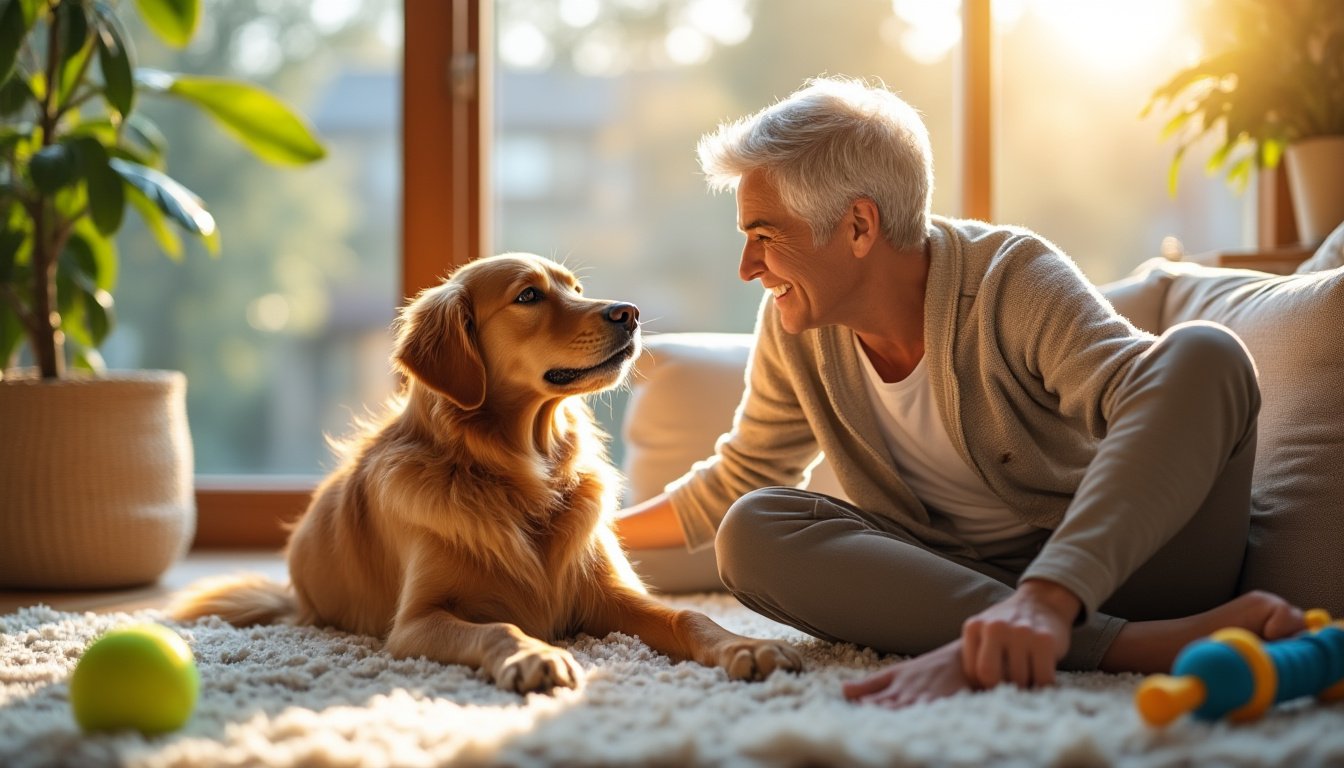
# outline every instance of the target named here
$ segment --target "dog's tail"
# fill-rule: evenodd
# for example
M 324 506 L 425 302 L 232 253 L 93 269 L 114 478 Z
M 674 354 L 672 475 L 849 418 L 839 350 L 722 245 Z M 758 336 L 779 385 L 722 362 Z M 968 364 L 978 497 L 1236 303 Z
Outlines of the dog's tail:
M 297 622 L 299 611 L 297 599 L 291 587 L 257 574 L 237 574 L 204 579 L 189 586 L 175 597 L 167 610 L 170 617 L 178 621 L 188 621 L 215 614 L 236 627 Z

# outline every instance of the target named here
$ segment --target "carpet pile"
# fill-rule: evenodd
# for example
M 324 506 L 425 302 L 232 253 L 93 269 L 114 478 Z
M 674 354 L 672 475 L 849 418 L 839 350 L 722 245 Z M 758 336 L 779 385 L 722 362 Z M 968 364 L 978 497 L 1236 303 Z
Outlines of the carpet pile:
M 426 661 L 392 659 L 375 639 L 315 628 L 273 627 L 237 629 L 215 619 L 179 626 L 153 611 L 124 614 L 64 613 L 39 605 L 0 617 L 0 765 L 21 768 L 36 766 L 223 766 L 648 765 L 809 766 L 1000 765 L 1271 766 L 1344 765 L 1344 705 L 1305 701 L 1276 707 L 1264 720 L 1245 725 L 1181 721 L 1161 731 L 1144 726 L 1130 704 L 1139 677 L 1065 672 L 1055 688 L 1027 692 L 1005 686 L 894 712 L 849 704 L 840 696 L 840 684 L 892 661 L 853 646 L 821 642 L 750 612 L 725 595 L 670 598 L 673 604 L 700 609 L 736 632 L 792 640 L 803 651 L 808 669 L 800 675 L 778 674 L 761 683 L 730 682 L 720 670 L 670 662 L 630 636 L 580 637 L 564 644 L 584 667 L 588 679 L 582 690 L 523 696 L 502 692 L 473 670 Z M 181 731 L 152 739 L 132 733 L 84 735 L 70 716 L 68 678 L 86 645 L 109 628 L 140 621 L 164 621 L 190 641 L 203 683 L 195 715 Z

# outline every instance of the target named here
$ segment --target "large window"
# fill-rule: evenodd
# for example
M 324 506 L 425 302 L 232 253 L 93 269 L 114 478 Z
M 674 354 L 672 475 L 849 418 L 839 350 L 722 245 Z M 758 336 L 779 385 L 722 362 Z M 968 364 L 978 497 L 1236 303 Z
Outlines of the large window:
M 1160 110 L 1140 120 L 1140 113 L 1154 88 L 1197 57 L 1200 41 L 1194 30 L 1195 0 L 1131 0 L 1125 3 L 1090 0 L 1027 0 L 1013 3 L 995 2 L 999 69 L 995 117 L 996 134 L 994 212 L 999 221 L 1025 225 L 1045 235 L 1071 255 L 1095 282 L 1121 278 L 1138 263 L 1161 253 L 1163 238 L 1174 237 L 1190 252 L 1235 247 L 1244 239 L 1244 223 L 1253 220 L 1252 195 L 1238 197 L 1221 179 L 1205 176 L 1198 160 L 1209 152 L 1192 151 L 1181 172 L 1176 199 L 1167 189 L 1167 170 L 1176 146 L 1159 138 L 1170 113 Z
M 804 0 L 502 0 L 494 6 L 491 250 L 526 250 L 553 256 L 581 269 L 591 295 L 632 300 L 641 307 L 648 331 L 750 330 L 761 291 L 736 279 L 741 242 L 732 195 L 711 196 L 701 180 L 694 151 L 697 139 L 721 121 L 746 115 L 793 91 L 812 75 L 835 74 L 881 80 L 921 111 L 930 129 L 935 159 L 934 212 L 955 216 L 970 214 L 963 200 L 963 131 L 968 129 L 961 3 L 956 0 L 849 0 L 840 14 L 835 5 Z M 1138 119 L 1150 91 L 1194 52 L 1185 17 L 1190 2 L 1113 3 L 1090 0 L 997 0 L 991 3 L 994 95 L 990 204 L 994 220 L 1029 226 L 1061 245 L 1094 281 L 1113 280 L 1162 250 L 1164 237 L 1175 236 L 1194 250 L 1234 245 L 1240 237 L 1243 205 L 1218 181 L 1187 172 L 1176 201 L 1165 190 L 1171 148 L 1159 142 L 1161 119 Z M 619 415 L 619 395 L 597 415 L 610 422 Z
M 640 306 L 648 331 L 749 330 L 759 305 L 760 289 L 737 280 L 736 267 L 742 244 L 733 196 L 708 194 L 695 157 L 696 140 L 721 121 L 743 116 L 789 94 L 811 75 L 834 73 L 882 80 L 921 110 L 930 128 L 939 173 L 935 193 L 939 210 L 955 209 L 959 190 L 954 119 L 954 55 L 928 59 L 901 42 L 905 27 L 888 0 L 850 0 L 841 14 L 830 4 L 799 0 L 650 0 L 638 2 L 504 0 L 496 4 L 493 97 L 493 250 L 523 250 L 554 256 L 580 268 L 590 295 L 631 300 Z
M 343 434 L 352 418 L 391 394 L 387 330 L 398 302 L 400 160 L 399 156 L 401 28 L 400 3 L 390 0 L 214 0 L 206 3 L 200 33 L 186 50 L 169 50 L 143 28 L 131 29 L 141 65 L 182 72 L 239 77 L 264 85 L 307 116 L 330 151 L 322 162 L 302 169 L 278 168 L 255 159 L 201 114 L 170 102 L 145 99 L 137 106 L 165 132 L 170 173 L 205 200 L 222 232 L 222 253 L 215 259 L 193 243 L 178 265 L 161 255 L 134 215 L 118 239 L 123 261 L 117 293 L 119 324 L 103 350 L 110 368 L 173 368 L 187 373 L 189 416 L 198 474 L 317 474 L 331 465 L 323 433 Z
M 840 14 L 834 5 L 796 0 L 500 0 L 495 9 L 493 247 L 554 254 L 586 268 L 596 291 L 636 300 L 654 320 L 652 330 L 749 329 L 758 289 L 737 285 L 734 266 L 740 245 L 732 198 L 707 196 L 694 157 L 695 140 L 722 120 L 745 115 L 792 91 L 811 75 L 838 74 L 880 79 L 922 112 L 931 130 L 936 167 L 935 212 L 965 216 L 962 200 L 962 3 L 957 0 L 850 0 Z M 1150 91 L 1196 53 L 1188 16 L 1194 0 L 1118 3 L 1093 0 L 994 0 L 993 218 L 1032 227 L 1064 247 L 1095 281 L 1111 280 L 1161 250 L 1163 238 L 1175 235 L 1193 250 L 1232 246 L 1242 239 L 1245 202 L 1190 163 L 1175 201 L 1166 192 L 1166 169 L 1173 147 L 1159 142 L 1161 118 L 1138 119 Z
M 707 194 L 693 152 L 699 135 L 788 94 L 810 76 L 824 73 L 879 78 L 922 111 L 931 129 L 936 167 L 935 210 L 948 216 L 988 210 L 992 219 L 1031 226 L 1063 245 L 1095 281 L 1111 279 L 1160 250 L 1163 237 L 1174 234 L 1193 250 L 1246 243 L 1246 202 L 1196 171 L 1183 175 L 1179 199 L 1168 198 L 1164 184 L 1171 146 L 1159 143 L 1160 119 L 1137 117 L 1149 91 L 1191 53 L 1184 15 L 1195 0 L 1136 5 L 1092 0 L 993 0 L 992 33 L 963 42 L 963 16 L 988 17 L 984 0 L 849 0 L 842 4 L 771 0 L 210 0 L 201 42 L 182 53 L 140 45 L 144 63 L 193 72 L 230 73 L 262 81 L 309 115 L 333 152 L 328 160 L 299 172 L 262 166 L 187 113 L 154 113 L 172 140 L 171 168 L 212 205 L 226 246 L 220 260 L 191 252 L 183 265 L 166 264 L 134 230 L 123 239 L 122 328 L 106 350 L 113 365 L 185 369 L 200 474 L 243 474 L 236 487 L 265 488 L 264 473 L 308 476 L 275 497 L 202 494 L 203 523 L 260 509 L 259 525 L 301 510 L 314 477 L 330 466 L 323 433 L 340 433 L 390 391 L 387 325 L 404 296 L 429 284 L 449 266 L 489 252 L 526 249 L 565 260 L 583 274 L 591 294 L 638 302 L 652 332 L 749 329 L 760 289 L 738 282 L 734 199 Z M 994 110 L 985 91 L 963 88 L 992 71 Z M 975 61 L 983 46 L 994 51 L 983 72 Z M 611 424 L 620 402 L 597 410 Z

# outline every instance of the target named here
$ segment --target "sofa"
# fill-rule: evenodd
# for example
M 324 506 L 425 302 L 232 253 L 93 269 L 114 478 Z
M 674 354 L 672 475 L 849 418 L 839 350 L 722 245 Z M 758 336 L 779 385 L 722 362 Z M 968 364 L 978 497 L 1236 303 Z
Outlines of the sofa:
M 1198 319 L 1222 323 L 1240 336 L 1256 363 L 1262 394 L 1258 451 L 1254 470 L 1250 538 L 1240 588 L 1272 590 L 1301 606 L 1325 608 L 1336 616 L 1344 615 L 1344 344 L 1344 228 L 1343 224 L 1294 275 L 1279 275 L 1157 258 L 1143 264 L 1128 277 L 1099 289 L 1118 311 L 1142 329 L 1156 334 L 1177 323 Z M 651 497 L 713 451 L 716 440 L 729 429 L 744 387 L 744 373 L 753 337 L 744 333 L 668 333 L 647 338 L 620 427 L 626 451 L 621 465 L 627 480 L 627 505 Z M 722 589 L 712 550 L 693 553 L 678 549 L 632 551 L 632 561 L 653 589 L 664 592 L 696 592 Z M 845 496 L 823 455 L 801 484 L 834 496 Z

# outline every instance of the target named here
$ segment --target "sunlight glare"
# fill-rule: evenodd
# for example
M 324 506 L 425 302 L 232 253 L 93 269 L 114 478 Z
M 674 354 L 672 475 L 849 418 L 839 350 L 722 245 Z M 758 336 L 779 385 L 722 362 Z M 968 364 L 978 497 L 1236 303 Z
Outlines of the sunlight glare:
M 1099 68 L 1113 72 L 1131 70 L 1149 60 L 1170 42 L 1181 20 L 1182 4 L 1166 0 L 1132 0 L 1123 4 L 1109 0 L 1033 0 L 1033 11 L 1060 34 L 1062 40 L 1084 60 Z
M 279 32 L 277 24 L 272 19 L 255 19 L 244 24 L 237 29 L 234 35 L 230 52 L 231 63 L 235 71 L 251 78 L 263 78 L 272 74 L 279 69 L 284 62 L 284 53 L 278 40 Z
M 943 59 L 961 40 L 960 0 L 892 0 L 893 15 L 884 21 L 878 33 L 887 44 L 899 47 L 913 60 L 922 64 L 933 64 Z
M 712 45 L 706 36 L 698 30 L 688 26 L 679 26 L 667 33 L 665 40 L 665 46 L 667 54 L 676 64 L 683 65 L 697 64 L 707 61 L 712 51 Z
M 628 57 L 627 48 L 619 34 L 611 29 L 598 29 L 584 36 L 574 49 L 571 55 L 572 64 L 580 74 L 593 77 L 615 77 L 628 67 Z
M 598 17 L 601 10 L 597 0 L 561 0 L 558 6 L 558 13 L 560 20 L 570 27 L 578 29 L 586 27 L 593 23 Z
M 752 32 L 752 19 L 743 0 L 694 0 L 684 8 L 684 17 L 688 24 L 723 45 L 735 45 L 744 41 Z
M 254 328 L 261 331 L 274 333 L 284 330 L 290 318 L 291 308 L 288 299 L 282 294 L 273 292 L 254 299 L 249 305 L 246 313 L 249 324 Z
M 517 22 L 508 25 L 502 30 L 499 39 L 499 54 L 501 59 L 511 67 L 526 70 L 540 70 L 549 65 L 553 57 L 551 44 L 546 35 L 535 25 L 529 22 Z
M 361 7 L 361 2 L 357 0 L 313 0 L 309 14 L 315 25 L 323 34 L 330 34 L 339 30 L 355 18 Z

